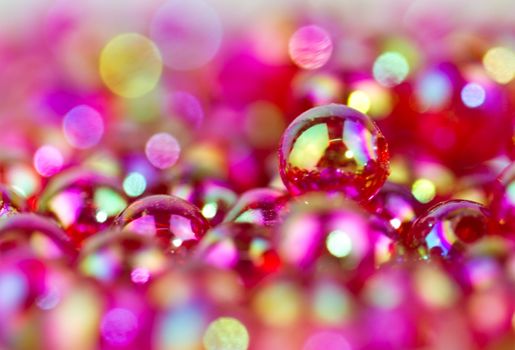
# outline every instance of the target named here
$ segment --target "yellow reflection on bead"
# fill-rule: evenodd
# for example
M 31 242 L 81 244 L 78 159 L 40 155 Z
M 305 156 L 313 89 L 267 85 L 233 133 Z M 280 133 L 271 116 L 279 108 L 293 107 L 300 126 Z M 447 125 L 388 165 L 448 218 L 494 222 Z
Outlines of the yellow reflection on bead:
M 162 60 L 158 49 L 152 41 L 144 36 L 136 33 L 127 33 L 115 37 L 105 46 L 100 55 L 100 74 L 103 81 L 108 88 L 114 93 L 127 98 L 136 98 L 144 95 L 154 89 L 160 78 L 162 71 Z
M 203 343 L 206 350 L 244 350 L 248 349 L 249 343 L 249 335 L 247 329 L 241 322 L 234 318 L 228 317 L 221 317 L 210 323 L 204 335 Z
M 443 271 L 438 268 L 430 266 L 422 266 L 415 272 L 414 279 L 415 290 L 419 298 L 428 306 L 434 308 L 444 308 L 451 307 L 459 298 L 459 291 L 455 283 Z
M 494 47 L 487 51 L 483 57 L 483 65 L 487 73 L 492 79 L 501 84 L 507 84 L 514 78 L 515 74 L 515 52 L 505 47 Z
M 415 181 L 412 186 L 412 194 L 419 202 L 423 203 L 427 203 L 431 201 L 435 196 L 436 191 L 435 186 L 431 181 L 427 179 L 422 178 Z
M 290 326 L 298 322 L 301 317 L 304 307 L 304 299 L 301 290 L 294 284 L 286 282 L 275 283 L 275 284 L 262 287 L 256 295 L 252 303 L 253 310 L 262 321 L 268 325 L 276 327 L 285 327 Z
M 347 105 L 348 103 L 348 106 L 361 112 L 366 114 L 369 110 L 371 106 L 371 102 L 369 96 L 363 91 L 359 90 L 355 90 L 349 95 Z
M 321 158 L 322 158 L 329 144 L 329 136 L 327 124 L 317 124 L 304 131 L 297 139 L 291 152 L 289 158 L 289 162 L 294 166 L 303 169 L 315 169 Z
M 329 252 L 334 256 L 340 258 L 344 257 L 350 254 L 352 250 L 352 241 L 348 234 L 343 231 L 339 230 L 335 230 L 330 233 L 327 238 L 326 242 L 326 246 Z

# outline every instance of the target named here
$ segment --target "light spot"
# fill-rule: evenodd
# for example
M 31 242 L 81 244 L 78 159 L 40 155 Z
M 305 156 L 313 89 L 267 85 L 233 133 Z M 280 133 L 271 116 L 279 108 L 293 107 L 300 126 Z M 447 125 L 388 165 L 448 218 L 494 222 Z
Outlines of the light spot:
M 85 149 L 90 148 L 98 144 L 104 132 L 104 122 L 100 114 L 94 109 L 86 105 L 79 105 L 68 112 L 64 118 L 63 123 L 63 131 L 66 141 L 72 146 L 79 149 Z
M 467 83 L 461 91 L 461 98 L 463 102 L 467 107 L 474 108 L 481 106 L 484 103 L 486 95 L 485 89 L 480 85 L 476 83 Z
M 128 98 L 135 98 L 143 96 L 155 88 L 160 78 L 162 71 L 162 65 L 161 56 L 158 49 L 154 43 L 145 36 L 135 33 L 127 33 L 114 37 L 104 48 L 100 56 L 100 74 L 103 81 L 108 88 L 117 95 Z
M 405 57 L 399 53 L 391 51 L 393 52 L 386 52 L 380 55 L 375 61 L 373 65 L 373 76 L 378 83 L 386 87 L 393 87 L 403 82 L 409 74 L 410 67 Z
M 340 258 L 344 257 L 350 254 L 352 250 L 352 240 L 346 232 L 340 230 L 336 230 L 331 232 L 328 236 L 326 240 L 326 246 L 329 252 L 334 256 Z
M 498 83 L 502 84 L 506 84 L 510 82 L 515 76 L 515 52 L 505 47 L 495 47 L 488 50 L 485 54 L 483 58 L 483 64 L 486 71 L 489 76 Z
M 108 216 L 106 212 L 102 211 L 98 211 L 95 217 L 97 222 L 102 223 L 103 223 L 107 220 Z
M 45 177 L 49 177 L 59 172 L 62 167 L 64 162 L 63 157 L 60 151 L 56 148 L 52 146 L 48 145 L 44 145 L 37 150 L 34 155 L 33 163 L 36 170 L 40 175 Z
M 206 203 L 202 209 L 202 214 L 205 218 L 210 219 L 214 217 L 215 217 L 216 214 L 218 209 L 218 205 L 216 202 L 212 202 L 210 203 Z
M 247 329 L 241 322 L 234 318 L 226 317 L 221 317 L 210 323 L 204 335 L 203 342 L 206 350 L 247 350 L 249 346 L 249 335 Z
M 137 335 L 138 327 L 138 321 L 134 313 L 129 310 L 122 308 L 114 308 L 107 313 L 102 319 L 101 326 L 101 332 L 102 336 L 107 343 L 118 346 L 127 345 L 131 343 Z
M 211 60 L 219 50 L 223 34 L 222 24 L 218 15 L 208 2 L 200 0 L 171 0 L 164 3 L 156 12 L 151 22 L 150 28 L 151 38 L 156 42 L 163 54 L 164 64 L 172 69 L 181 70 L 189 70 L 198 68 L 203 66 Z
M 333 49 L 333 44 L 328 32 L 324 29 L 315 25 L 310 25 L 299 28 L 291 37 L 289 43 L 289 53 L 290 57 L 295 64 L 301 68 L 311 70 L 320 68 L 326 64 L 331 56 Z
M 137 172 L 133 172 L 128 174 L 126 178 L 124 179 L 123 184 L 123 188 L 126 194 L 130 197 L 137 197 L 144 193 L 147 185 L 145 177 L 141 174 Z
M 367 113 L 369 110 L 371 106 L 371 101 L 368 95 L 363 91 L 359 90 L 356 90 L 349 94 L 347 105 L 348 103 L 348 106 L 359 111 L 363 113 Z
M 147 158 L 152 165 L 159 169 L 166 169 L 172 167 L 178 161 L 181 149 L 179 143 L 172 135 L 165 133 L 159 133 L 152 136 L 146 143 L 145 153 Z
M 415 181 L 412 186 L 412 194 L 419 202 L 423 203 L 427 203 L 431 201 L 435 197 L 436 191 L 435 184 L 434 186 L 433 182 L 427 179 L 422 178 Z

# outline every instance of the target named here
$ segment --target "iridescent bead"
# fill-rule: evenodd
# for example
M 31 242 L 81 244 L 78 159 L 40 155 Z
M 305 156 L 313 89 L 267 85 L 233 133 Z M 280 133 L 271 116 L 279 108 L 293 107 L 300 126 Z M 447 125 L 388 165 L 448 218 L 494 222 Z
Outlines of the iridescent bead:
M 285 213 L 288 200 L 288 195 L 284 192 L 280 190 L 271 188 L 258 188 L 243 193 L 225 217 L 224 222 L 249 223 L 265 226 L 274 226 L 281 222 L 283 214 Z
M 120 228 L 131 231 L 136 233 L 153 237 L 158 241 L 165 250 L 181 257 L 198 243 L 210 226 L 208 221 L 203 217 L 199 209 L 190 203 L 178 197 L 166 195 L 153 195 L 141 199 L 134 202 L 116 218 L 115 224 Z
M 392 241 L 382 230 L 389 227 L 377 225 L 370 215 L 355 203 L 337 194 L 328 197 L 326 193 L 314 193 L 297 198 L 297 203 L 291 205 L 290 212 L 274 237 L 279 255 L 285 264 L 305 270 L 344 270 L 346 278 L 350 280 L 362 281 L 379 265 L 391 260 L 391 249 Z
M 408 232 L 420 209 L 420 205 L 411 193 L 408 188 L 398 184 L 387 182 L 374 197 L 371 201 L 366 203 L 366 207 L 371 211 L 387 221 L 392 228 L 394 235 L 392 238 L 397 239 L 403 236 Z
M 85 241 L 80 253 L 77 265 L 79 271 L 84 275 L 98 280 L 106 284 L 127 283 L 132 283 L 135 285 L 144 285 L 148 283 L 164 270 L 168 263 L 167 257 L 158 244 L 150 237 L 130 232 L 118 231 L 107 231 L 96 235 Z
M 305 192 L 319 190 L 343 192 L 348 197 L 359 200 L 366 200 L 372 197 L 384 183 L 389 173 L 389 157 L 387 144 L 385 139 L 375 124 L 366 115 L 342 105 L 331 104 L 325 106 L 315 107 L 302 114 L 292 122 L 283 135 L 279 152 L 280 168 L 282 180 L 292 195 L 298 195 Z
M 502 172 L 494 186 L 490 206 L 492 213 L 492 217 L 498 227 L 495 228 L 505 234 L 515 234 L 515 163 L 512 163 Z
M 54 217 L 78 247 L 84 239 L 107 228 L 118 214 L 127 207 L 127 201 L 122 190 L 116 180 L 98 173 L 80 169 L 72 169 L 53 178 L 42 193 L 37 204 L 37 212 Z
M 236 193 L 223 181 L 212 179 L 196 180 L 191 177 L 186 177 L 178 181 L 174 181 L 171 186 L 170 193 L 191 203 L 198 207 L 205 218 L 209 221 L 212 226 L 215 226 L 221 222 L 226 214 L 236 201 L 237 197 Z
M 0 256 L 3 258 L 9 257 L 20 258 L 27 256 L 31 256 L 47 260 L 61 260 L 66 262 L 70 262 L 75 260 L 77 252 L 70 237 L 63 232 L 52 220 L 32 213 L 20 213 L 0 221 Z
M 262 279 L 278 270 L 281 265 L 278 255 L 272 245 L 270 229 L 249 223 L 225 223 L 214 228 L 207 232 L 205 237 L 201 241 L 195 251 L 195 259 L 207 264 L 224 269 L 232 269 L 238 273 L 246 286 L 251 287 L 259 283 Z
M 417 251 L 425 259 L 432 257 L 438 257 L 446 259 L 460 258 L 470 245 L 484 236 L 488 234 L 488 224 L 490 217 L 489 211 L 483 205 L 471 201 L 461 200 L 451 200 L 439 203 L 415 221 L 409 234 L 406 235 L 404 242 L 406 246 Z

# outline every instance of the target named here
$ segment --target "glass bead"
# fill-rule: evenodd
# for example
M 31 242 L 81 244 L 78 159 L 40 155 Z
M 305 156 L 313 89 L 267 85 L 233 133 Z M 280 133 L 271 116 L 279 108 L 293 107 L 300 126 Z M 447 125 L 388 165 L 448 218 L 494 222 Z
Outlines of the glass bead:
M 276 272 L 281 266 L 280 260 L 276 251 L 272 246 L 270 229 L 249 223 L 225 223 L 208 231 L 196 249 L 195 254 L 196 259 L 210 265 L 224 269 L 232 269 L 238 273 L 246 286 L 251 287 L 257 284 L 264 278 L 272 273 Z
M 492 217 L 496 224 L 496 229 L 505 234 L 511 234 L 515 233 L 515 163 L 511 163 L 501 174 L 494 185 L 490 207 L 492 211 Z
M 143 198 L 134 202 L 117 217 L 115 224 L 119 227 L 136 233 L 153 237 L 158 241 L 165 250 L 177 255 L 185 254 L 196 245 L 210 227 L 209 223 L 202 215 L 199 209 L 192 204 L 178 197 L 167 195 L 151 195 Z
M 490 213 L 485 207 L 478 203 L 464 200 L 449 200 L 438 204 L 416 220 L 409 234 L 405 236 L 404 242 L 406 246 L 417 251 L 425 259 L 432 257 L 437 257 L 446 259 L 459 258 L 467 249 L 472 244 L 488 233 L 488 225 L 490 218 Z
M 392 238 L 397 239 L 407 233 L 420 210 L 420 205 L 411 193 L 409 189 L 401 185 L 389 182 L 388 181 L 371 201 L 366 203 L 366 207 L 373 213 L 387 221 L 393 230 L 394 235 Z
M 130 232 L 116 231 L 106 231 L 92 237 L 85 241 L 80 254 L 77 265 L 79 270 L 83 275 L 91 277 L 108 284 L 110 283 L 127 282 L 137 285 L 144 285 L 150 282 L 153 278 L 164 270 L 168 263 L 167 257 L 158 244 L 150 237 Z
M 171 185 L 170 193 L 191 203 L 198 207 L 205 218 L 209 221 L 212 226 L 215 226 L 221 222 L 226 214 L 236 201 L 237 197 L 236 193 L 232 190 L 228 184 L 220 180 L 208 179 L 196 179 L 191 176 L 185 176 Z
M 72 169 L 58 175 L 51 180 L 42 193 L 37 204 L 37 212 L 55 218 L 77 246 L 81 245 L 82 241 L 88 237 L 108 228 L 114 219 L 127 205 L 126 198 L 116 179 L 83 169 Z
M 265 226 L 275 226 L 281 221 L 287 205 L 288 199 L 288 195 L 281 190 L 269 188 L 261 188 L 248 191 L 242 194 L 238 200 L 225 217 L 224 222 L 249 223 Z
M 389 173 L 389 155 L 386 141 L 377 127 L 366 115 L 342 105 L 331 104 L 325 106 L 315 107 L 302 114 L 292 122 L 283 135 L 279 152 L 281 178 L 291 194 L 296 195 L 306 192 L 319 190 L 343 192 L 348 197 L 359 200 L 366 200 L 372 197 L 384 183 Z
M 296 267 L 302 270 L 329 270 L 345 271 L 345 275 L 350 281 L 354 280 L 358 283 L 372 273 L 376 266 L 390 260 L 392 240 L 383 231 L 388 225 L 377 225 L 376 220 L 354 202 L 350 201 L 339 194 L 335 194 L 329 197 L 324 193 L 312 193 L 298 198 L 297 202 L 291 205 L 290 211 L 274 238 L 280 258 L 285 264 Z
M 28 256 L 36 257 L 40 259 L 53 260 L 62 260 L 68 262 L 74 261 L 77 252 L 72 241 L 69 236 L 58 227 L 55 222 L 45 217 L 30 213 L 22 213 L 3 219 L 0 223 L 0 256 L 4 258 L 8 256 L 16 258 L 22 258 Z

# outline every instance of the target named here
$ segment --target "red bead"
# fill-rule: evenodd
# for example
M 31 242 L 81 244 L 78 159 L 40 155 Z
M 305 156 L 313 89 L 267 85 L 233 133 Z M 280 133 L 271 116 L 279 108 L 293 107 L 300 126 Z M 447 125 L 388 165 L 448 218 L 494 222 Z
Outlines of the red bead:
M 80 246 L 83 240 L 109 227 L 114 219 L 127 205 L 127 201 L 116 180 L 94 172 L 80 169 L 74 169 L 58 175 L 51 180 L 42 193 L 37 204 L 37 212 L 53 217 L 60 224 L 76 245 Z
M 202 215 L 198 208 L 186 201 L 175 196 L 163 195 L 153 195 L 141 199 L 134 202 L 124 211 L 120 215 L 116 220 L 115 224 L 119 227 L 143 235 L 148 235 L 155 238 L 165 250 L 174 254 L 178 254 L 182 255 L 198 244 L 199 241 L 210 227 L 209 223 Z
M 270 229 L 265 227 L 247 223 L 225 223 L 209 231 L 203 239 L 196 250 L 196 259 L 213 266 L 225 269 L 231 269 L 237 272 L 246 286 L 254 286 L 264 278 L 280 269 L 281 263 L 278 255 L 272 245 Z
M 481 204 L 465 200 L 450 200 L 438 204 L 416 220 L 411 231 L 406 237 L 404 242 L 409 248 L 416 249 L 425 259 L 433 256 L 447 259 L 458 258 L 465 252 L 468 246 L 488 234 L 488 224 L 490 217 L 489 211 Z
M 79 257 L 77 265 L 80 272 L 86 276 L 94 278 L 107 284 L 126 283 L 137 285 L 144 285 L 148 283 L 164 270 L 168 263 L 168 259 L 158 244 L 150 237 L 128 232 L 118 231 L 107 231 L 100 234 L 96 235 L 85 241 Z
M 370 198 L 378 191 L 385 181 L 389 173 L 389 157 L 387 144 L 385 139 L 375 124 L 365 115 L 343 105 L 332 104 L 324 106 L 315 107 L 302 114 L 292 122 L 283 135 L 279 152 L 281 178 L 291 194 L 298 195 L 305 192 L 318 190 L 343 192 L 348 197 L 359 200 L 366 200 Z

